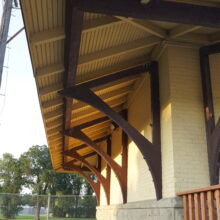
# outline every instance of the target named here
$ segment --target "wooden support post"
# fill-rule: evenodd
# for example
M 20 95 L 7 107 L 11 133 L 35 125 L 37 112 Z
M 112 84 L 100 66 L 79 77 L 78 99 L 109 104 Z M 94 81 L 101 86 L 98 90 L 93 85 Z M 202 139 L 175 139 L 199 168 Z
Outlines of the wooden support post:
M 111 188 L 110 190 L 111 180 L 111 168 L 108 164 L 107 162 L 106 167 L 107 165 L 106 170 L 106 176 L 108 187 L 108 195 L 109 193 L 108 197 L 107 204 L 110 205 L 110 200 L 111 190 L 110 192 Z M 112 144 L 110 143 L 112 143 L 110 137 L 107 139 L 107 155 L 109 155 L 111 157 Z
M 122 174 L 124 182 L 123 183 L 123 188 L 125 197 L 124 200 L 126 204 L 127 201 L 127 175 L 128 169 L 127 171 L 128 165 L 128 137 L 126 133 L 122 130 Z M 128 120 L 127 111 L 128 110 L 123 110 L 122 112 L 122 116 L 126 121 Z
M 79 10 L 74 7 L 74 2 L 72 1 L 66 1 L 66 22 L 65 33 L 66 37 L 65 44 L 65 70 L 66 70 L 64 74 L 64 88 L 67 88 L 73 85 L 74 85 L 76 76 L 77 67 L 80 45 L 81 35 L 82 31 L 83 19 L 83 12 Z M 63 129 L 65 130 L 70 128 L 72 111 L 72 107 L 73 101 L 70 99 L 64 99 L 64 111 L 65 113 L 63 119 L 64 128 Z M 67 136 L 63 136 L 63 142 L 62 151 L 64 152 L 66 148 L 68 145 L 69 141 Z M 65 161 L 65 157 L 63 153 L 63 160 L 62 162 L 64 165 Z
M 217 53 L 216 48 L 211 45 L 211 46 L 202 47 L 200 50 L 200 65 L 201 69 L 202 89 L 203 94 L 204 112 L 205 117 L 206 133 L 207 142 L 208 154 L 209 167 L 210 179 L 210 183 L 211 185 L 215 185 L 219 183 L 219 166 L 217 165 L 219 161 L 218 162 L 219 158 L 220 143 L 218 143 L 220 140 L 220 134 L 219 132 L 217 133 L 218 126 L 215 126 L 214 108 L 213 103 L 212 88 L 211 83 L 210 68 L 209 59 L 209 55 L 213 53 Z M 220 51 L 220 46 L 219 48 L 219 53 Z
M 156 171 L 159 173 L 158 178 L 159 176 L 158 183 L 159 187 L 161 191 L 160 192 L 162 195 L 162 176 L 161 147 L 161 135 L 160 116 L 160 103 L 159 84 L 159 77 L 158 62 L 154 61 L 152 61 L 149 66 L 150 79 L 151 91 L 151 104 L 152 124 L 152 142 L 154 146 L 160 153 L 158 156 L 157 161 L 158 170 Z

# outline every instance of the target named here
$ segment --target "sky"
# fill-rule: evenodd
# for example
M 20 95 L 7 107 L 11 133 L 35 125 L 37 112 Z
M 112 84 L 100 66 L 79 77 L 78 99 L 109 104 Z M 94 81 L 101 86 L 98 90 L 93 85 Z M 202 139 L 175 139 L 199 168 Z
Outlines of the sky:
M 29 54 L 25 33 L 23 30 L 19 35 L 8 44 L 5 58 L 4 69 L 0 93 L 0 159 L 4 153 L 11 153 L 17 158 L 23 153 L 27 151 L 31 146 L 47 144 L 43 122 L 39 105 L 38 97 Z M 18 9 L 13 9 L 10 24 L 9 37 L 11 36 L 24 26 L 22 20 L 21 11 Z M 0 0 L 0 7 L 2 7 L 2 0 Z

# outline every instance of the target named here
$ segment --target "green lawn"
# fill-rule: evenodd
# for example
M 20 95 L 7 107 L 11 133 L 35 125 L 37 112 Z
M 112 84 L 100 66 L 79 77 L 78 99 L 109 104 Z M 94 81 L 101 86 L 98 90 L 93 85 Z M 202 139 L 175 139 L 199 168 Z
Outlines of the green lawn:
M 48 219 L 53 220 L 95 220 L 95 218 L 57 218 L 51 217 Z M 15 219 L 22 220 L 29 220 L 27 219 L 32 220 L 32 219 L 34 220 L 34 216 L 32 215 L 19 215 L 18 217 L 17 215 Z M 41 220 L 46 220 L 46 216 L 41 216 Z M 1 215 L 0 218 L 1 219 L 2 219 Z

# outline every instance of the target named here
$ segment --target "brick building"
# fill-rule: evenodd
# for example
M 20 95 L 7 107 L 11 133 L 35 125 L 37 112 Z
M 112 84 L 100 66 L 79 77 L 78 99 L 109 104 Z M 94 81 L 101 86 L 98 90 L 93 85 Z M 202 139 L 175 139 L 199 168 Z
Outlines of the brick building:
M 218 184 L 219 176 L 219 161 L 218 155 L 220 144 L 220 71 L 220 5 L 219 1 L 197 0 L 166 1 L 161 0 L 139 1 L 77 0 L 73 1 L 57 0 L 21 0 L 22 10 L 37 87 L 53 166 L 57 172 L 79 172 L 89 181 L 97 196 L 97 220 L 147 219 L 176 220 L 183 219 L 182 200 L 176 196 L 177 192 L 185 191 Z M 86 174 L 93 173 L 97 178 L 97 182 L 93 182 Z M 197 204 L 195 194 L 193 207 Z

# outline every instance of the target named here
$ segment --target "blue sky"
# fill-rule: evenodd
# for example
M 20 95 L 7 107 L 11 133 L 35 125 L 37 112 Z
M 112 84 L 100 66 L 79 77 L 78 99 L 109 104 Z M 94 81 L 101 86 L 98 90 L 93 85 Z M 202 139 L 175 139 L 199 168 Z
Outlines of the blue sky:
M 47 144 L 44 128 L 37 95 L 37 91 L 33 74 L 31 63 L 24 30 L 16 38 L 12 40 L 8 47 L 5 58 L 5 62 L 4 66 L 6 66 L 3 73 L 2 86 L 0 90 L 0 94 L 5 94 L 5 97 L 1 95 L 0 98 L 0 158 L 4 152 L 12 153 L 17 158 L 20 154 L 28 150 L 28 148 L 34 145 L 40 145 Z M 11 36 L 23 26 L 21 11 L 14 9 L 11 16 L 9 36 Z M 2 0 L 1 0 L 0 6 L 2 6 Z

